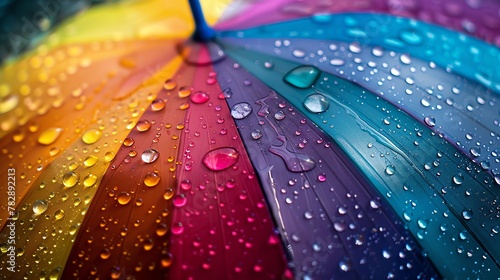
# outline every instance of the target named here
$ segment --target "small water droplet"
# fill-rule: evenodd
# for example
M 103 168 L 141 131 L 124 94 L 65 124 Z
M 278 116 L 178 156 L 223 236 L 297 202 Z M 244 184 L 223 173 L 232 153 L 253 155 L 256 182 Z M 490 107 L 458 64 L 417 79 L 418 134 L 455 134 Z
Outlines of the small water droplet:
M 128 147 L 132 147 L 130 146 L 134 145 L 135 141 L 133 138 L 128 138 L 130 137 L 126 138 L 125 138 L 123 142 L 123 145 Z
M 423 218 L 421 218 L 417 220 L 417 224 L 419 228 L 424 229 L 426 229 L 428 225 L 428 220 Z
M 336 59 L 331 59 L 330 61 L 330 65 L 335 66 L 341 66 L 345 64 L 345 61 L 344 60 L 339 58 L 334 58 Z
M 184 98 L 189 96 L 191 94 L 192 90 L 192 88 L 187 86 L 183 86 L 179 88 L 178 95 L 180 98 Z
M 151 104 L 151 109 L 154 111 L 161 111 L 165 106 L 165 101 L 161 99 L 155 99 Z
M 330 104 L 329 103 L 328 99 L 324 96 L 320 94 L 312 94 L 305 99 L 304 104 L 304 105 L 310 112 L 315 113 L 320 113 L 324 112 L 328 109 Z
M 175 88 L 177 85 L 175 81 L 171 79 L 167 79 L 169 80 L 166 80 L 164 84 L 164 88 L 167 90 L 171 90 Z
M 153 149 L 148 149 L 144 151 L 141 156 L 142 161 L 146 163 L 152 163 L 157 160 L 159 156 L 159 152 L 157 150 Z
M 356 53 L 360 53 L 361 51 L 361 47 L 359 43 L 357 42 L 353 42 L 349 44 L 349 47 L 348 47 L 351 52 Z
M 245 102 L 241 102 L 234 105 L 231 109 L 231 114 L 234 119 L 243 119 L 248 116 L 252 112 L 252 108 L 250 104 Z
M 339 262 L 339 266 L 341 270 L 345 272 L 350 271 L 352 266 L 351 263 L 350 259 L 346 258 L 345 258 Z
M 293 56 L 294 56 L 298 58 L 301 58 L 305 57 L 305 52 L 301 50 L 297 49 L 296 49 L 292 51 Z
M 237 162 L 239 158 L 239 154 L 236 149 L 229 147 L 224 147 L 216 149 L 210 151 L 204 155 L 202 161 L 205 166 L 209 169 L 213 171 L 219 171 L 224 170 L 232 166 Z
M 89 174 L 84 178 L 83 183 L 84 187 L 90 187 L 94 186 L 94 185 L 97 181 L 98 177 L 96 175 L 92 174 Z
M 309 220 L 313 218 L 313 216 L 312 212 L 308 210 L 309 211 L 305 211 L 304 214 L 305 219 Z

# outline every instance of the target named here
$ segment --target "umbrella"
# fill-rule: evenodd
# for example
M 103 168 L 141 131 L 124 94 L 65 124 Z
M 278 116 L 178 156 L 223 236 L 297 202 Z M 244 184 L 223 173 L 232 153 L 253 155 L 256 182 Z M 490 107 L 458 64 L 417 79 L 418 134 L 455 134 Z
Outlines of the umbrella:
M 500 274 L 499 209 L 499 95 L 498 2 L 485 0 L 447 3 L 406 1 L 266 1 L 232 4 L 216 1 L 202 6 L 211 24 L 226 10 L 213 30 L 205 22 L 199 2 L 123 1 L 93 8 L 59 27 L 38 48 L 3 66 L 0 87 L 2 191 L 7 193 L 0 216 L 1 274 L 5 279 L 28 278 L 73 279 L 96 278 L 248 279 L 415 278 L 495 278 Z M 192 34 L 192 12 L 196 26 Z

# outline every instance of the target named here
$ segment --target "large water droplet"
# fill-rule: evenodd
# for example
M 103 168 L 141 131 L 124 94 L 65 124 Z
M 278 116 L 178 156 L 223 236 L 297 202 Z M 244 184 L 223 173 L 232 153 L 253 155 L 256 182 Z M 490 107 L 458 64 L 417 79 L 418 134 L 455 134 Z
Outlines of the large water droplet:
M 386 165 L 385 172 L 388 175 L 393 175 L 395 172 L 395 166 L 393 165 L 388 165 L 387 167 Z
M 241 102 L 234 105 L 231 109 L 231 114 L 234 119 L 243 119 L 249 115 L 252 111 L 252 109 L 251 105 L 245 102 Z
M 96 175 L 92 174 L 88 174 L 84 179 L 83 181 L 83 185 L 86 187 L 90 187 L 94 185 L 97 181 L 98 177 Z
M 461 185 L 463 183 L 464 179 L 464 177 L 462 173 L 458 173 L 454 175 L 453 175 L 452 179 L 453 183 L 457 185 Z
M 157 150 L 153 149 L 147 149 L 142 153 L 141 158 L 145 163 L 152 163 L 157 160 L 159 156 L 159 152 Z
M 190 99 L 193 103 L 197 104 L 201 104 L 207 102 L 210 98 L 210 97 L 206 92 L 202 91 L 197 91 L 192 94 L 191 93 Z
M 46 201 L 42 200 L 36 200 L 33 204 L 33 208 L 32 206 L 33 211 L 36 216 L 43 214 L 48 208 L 48 204 Z
M 182 207 L 186 205 L 187 201 L 187 199 L 185 195 L 181 194 L 180 195 L 176 195 L 173 200 L 173 202 L 174 206 L 178 207 Z
M 149 187 L 153 187 L 157 185 L 158 184 L 160 180 L 160 176 L 159 176 L 158 172 L 150 172 L 146 174 L 144 178 L 144 184 Z
M 100 130 L 92 128 L 92 129 L 87 130 L 82 136 L 82 141 L 87 144 L 93 144 L 100 140 L 102 136 L 102 132 Z
M 222 148 L 214 149 L 205 154 L 202 160 L 203 164 L 209 169 L 213 171 L 219 171 L 224 170 L 232 166 L 237 162 L 239 158 L 239 154 L 236 149 L 229 147 L 224 147 Z
M 308 88 L 312 86 L 316 81 L 320 75 L 320 71 L 316 67 L 312 66 L 300 66 L 293 69 L 287 73 L 284 77 L 284 81 L 293 86 L 300 88 Z
M 131 199 L 131 195 L 127 192 L 122 192 L 118 195 L 117 199 L 118 203 L 122 205 L 125 205 L 129 203 Z
M 143 132 L 149 130 L 151 126 L 151 123 L 149 121 L 145 120 L 141 120 L 137 123 L 136 128 L 137 130 L 141 132 Z
M 470 209 L 466 209 L 462 211 L 462 216 L 465 220 L 469 220 L 472 219 L 473 213 L 474 212 Z
M 429 126 L 430 127 L 434 127 L 436 124 L 435 118 L 431 116 L 428 116 L 424 118 L 424 120 L 425 124 Z
M 304 105 L 310 112 L 315 113 L 320 113 L 324 112 L 328 109 L 330 104 L 329 103 L 328 99 L 324 96 L 320 94 L 312 94 L 305 99 L 304 104 Z
M 53 127 L 49 128 L 40 134 L 38 141 L 40 144 L 47 145 L 54 143 L 61 134 L 63 132 L 63 128 L 62 128 Z
M 79 175 L 76 173 L 72 171 L 65 173 L 63 177 L 63 182 L 64 186 L 69 188 L 74 186 L 78 183 L 79 179 Z
M 255 140 L 256 140 L 260 139 L 263 135 L 262 131 L 258 130 L 253 130 L 251 133 L 251 137 Z

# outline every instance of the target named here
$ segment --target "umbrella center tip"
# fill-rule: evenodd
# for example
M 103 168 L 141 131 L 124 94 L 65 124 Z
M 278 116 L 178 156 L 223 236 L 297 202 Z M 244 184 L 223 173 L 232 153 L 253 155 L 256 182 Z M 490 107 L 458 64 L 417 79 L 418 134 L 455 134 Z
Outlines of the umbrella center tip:
M 191 10 L 195 24 L 195 31 L 193 35 L 193 39 L 197 41 L 202 41 L 202 42 L 211 40 L 215 38 L 215 32 L 212 28 L 208 26 L 204 17 L 203 12 L 199 0 L 188 0 L 190 5 Z

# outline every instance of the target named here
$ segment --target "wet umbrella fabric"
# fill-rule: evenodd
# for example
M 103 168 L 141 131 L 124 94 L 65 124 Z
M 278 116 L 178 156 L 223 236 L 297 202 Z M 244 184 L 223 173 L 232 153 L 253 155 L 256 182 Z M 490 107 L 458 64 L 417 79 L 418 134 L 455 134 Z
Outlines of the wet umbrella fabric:
M 221 33 L 217 43 L 183 43 L 183 39 L 162 39 L 133 42 L 67 46 L 21 62 L 21 66 L 51 65 L 49 57 L 61 58 L 60 51 L 75 58 L 53 70 L 64 81 L 76 73 L 83 78 L 76 89 L 66 82 L 61 89 L 47 78 L 47 106 L 36 105 L 37 95 L 21 85 L 22 105 L 33 111 L 18 120 L 16 96 L 7 94 L 2 105 L 2 145 L 6 159 L 13 167 L 18 154 L 27 168 L 20 175 L 19 229 L 30 238 L 20 242 L 19 261 L 38 265 L 21 273 L 68 278 L 107 277 L 149 277 L 198 278 L 208 274 L 218 278 L 251 278 L 312 277 L 395 278 L 482 277 L 498 276 L 498 226 L 495 221 L 498 192 L 495 142 L 499 135 L 492 112 L 497 112 L 495 65 L 498 49 L 473 38 L 419 22 L 387 16 L 382 19 L 397 23 L 398 28 L 383 31 L 390 40 L 380 42 L 359 32 L 344 33 L 332 32 L 313 34 L 308 30 L 327 31 L 347 23 L 353 28 L 371 19 L 367 14 L 321 15 L 254 29 Z M 414 44 L 419 30 L 429 34 L 444 34 L 458 42 L 472 42 L 472 55 L 457 63 L 444 56 L 429 64 L 430 54 L 422 51 L 427 39 Z M 463 123 L 456 118 L 464 119 L 462 128 L 456 129 L 444 122 Z M 94 52 L 90 59 L 80 59 L 81 53 Z M 477 139 L 455 143 L 470 134 Z M 482 56 L 489 59 L 483 64 L 473 63 Z M 43 75 L 25 83 L 34 86 Z M 475 123 L 482 124 L 471 133 L 467 130 Z M 19 71 L 6 72 L 19 80 Z M 77 109 L 70 117 L 64 114 L 70 108 Z M 10 128 L 13 118 L 22 126 Z M 412 27 L 412 32 L 403 37 L 404 29 Z M 84 118 L 90 109 L 94 118 Z

